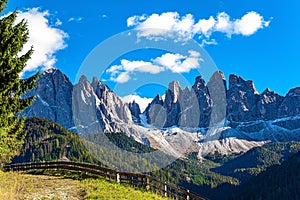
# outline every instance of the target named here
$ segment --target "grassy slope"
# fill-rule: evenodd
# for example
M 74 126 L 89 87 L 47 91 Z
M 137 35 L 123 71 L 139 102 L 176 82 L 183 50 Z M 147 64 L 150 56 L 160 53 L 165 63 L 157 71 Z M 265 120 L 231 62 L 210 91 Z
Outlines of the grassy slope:
M 142 199 L 140 200 L 149 199 L 166 199 L 152 193 L 134 189 L 130 187 L 107 181 L 100 179 L 93 179 L 75 180 L 59 177 L 39 175 L 32 175 L 16 173 L 5 173 L 0 171 L 0 199 L 12 200 L 23 199 L 68 199 L 72 200 L 91 199 L 134 199 Z

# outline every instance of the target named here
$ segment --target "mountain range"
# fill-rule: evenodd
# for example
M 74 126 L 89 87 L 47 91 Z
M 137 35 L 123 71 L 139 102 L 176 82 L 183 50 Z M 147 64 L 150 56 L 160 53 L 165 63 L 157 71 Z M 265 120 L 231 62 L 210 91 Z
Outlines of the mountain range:
M 181 88 L 179 83 L 175 81 L 170 83 L 164 96 L 156 95 L 142 114 L 137 102 L 125 103 L 107 86 L 95 77 L 90 83 L 84 75 L 74 86 L 65 74 L 57 69 L 51 69 L 44 72 L 39 79 L 37 88 L 28 92 L 27 96 L 36 96 L 35 102 L 22 113 L 28 117 L 39 117 L 49 119 L 74 132 L 82 134 L 105 132 L 121 132 L 133 138 L 137 141 L 175 156 L 183 157 L 193 152 L 198 152 L 199 157 L 216 151 L 222 154 L 227 154 L 243 152 L 271 141 L 279 142 L 300 140 L 300 87 L 291 89 L 284 97 L 268 89 L 259 94 L 255 88 L 253 81 L 246 80 L 236 75 L 230 75 L 227 82 L 224 75 L 221 71 L 216 71 L 207 83 L 201 76 L 196 77 L 194 85 L 190 88 Z

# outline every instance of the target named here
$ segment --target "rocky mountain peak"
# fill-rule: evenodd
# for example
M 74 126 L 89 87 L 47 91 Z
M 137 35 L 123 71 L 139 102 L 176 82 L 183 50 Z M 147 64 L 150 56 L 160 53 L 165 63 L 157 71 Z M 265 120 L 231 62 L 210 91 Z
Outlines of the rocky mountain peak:
M 290 96 L 299 96 L 300 94 L 300 87 L 295 87 L 297 88 L 294 88 L 290 90 L 289 91 L 287 95 Z
M 178 97 L 180 96 L 181 90 L 180 86 L 178 81 L 171 81 L 173 82 L 169 83 L 168 90 L 171 91 L 167 93 L 166 98 L 170 99 L 174 103 L 178 101 Z
M 229 89 L 232 87 L 238 85 L 236 86 L 240 86 L 240 85 L 245 83 L 246 81 L 241 77 L 235 74 L 230 74 L 229 77 Z
M 84 75 L 82 75 L 79 80 L 78 83 L 83 83 L 88 82 L 87 77 Z
M 233 88 L 233 87 L 237 87 L 242 89 L 242 90 L 251 92 L 257 94 L 258 94 L 258 93 L 256 89 L 252 80 L 248 80 L 246 81 L 241 77 L 234 74 L 231 74 L 229 77 L 229 90 Z
M 271 88 L 266 88 L 262 93 L 262 95 L 270 93 L 274 92 L 269 89 Z
M 284 98 L 280 95 L 272 91 L 268 88 L 262 92 L 259 96 L 259 100 L 258 101 L 257 106 L 260 116 L 260 118 L 268 120 L 275 119 L 278 117 L 278 109 L 282 102 Z
M 253 82 L 249 80 L 245 81 L 244 79 L 239 76 L 231 74 L 229 78 L 229 88 L 227 94 L 227 115 L 230 121 L 249 121 L 256 120 L 259 116 L 259 114 L 257 110 L 257 104 L 259 97 L 259 96 L 254 86 Z
M 199 89 L 197 90 L 202 89 L 206 87 L 206 85 L 205 81 L 202 76 L 198 76 L 195 78 L 195 82 L 193 86 L 191 86 L 195 89 Z
M 52 74 L 52 75 L 57 72 L 62 74 L 62 73 L 59 69 L 55 68 L 52 68 L 45 70 L 43 74 L 44 75 L 48 74 Z
M 272 97 L 270 96 L 278 97 L 282 97 L 283 99 L 283 97 L 275 92 L 268 88 L 267 88 L 259 95 L 264 98 L 267 97 Z
M 73 86 L 69 79 L 63 74 L 60 70 L 52 68 L 45 71 L 38 81 L 38 85 L 34 92 L 35 92 L 36 99 L 31 106 L 24 110 L 23 114 L 30 118 L 35 116 L 43 118 L 47 118 L 57 123 L 58 123 L 66 128 L 70 128 L 74 126 L 72 115 L 72 94 Z
M 132 103 L 131 101 L 128 105 L 129 108 L 132 116 L 133 116 L 133 121 L 137 123 L 140 123 L 140 116 L 139 116 L 141 113 L 140 107 L 139 106 L 135 101 L 134 99 Z
M 80 130 L 80 131 L 84 133 L 101 132 L 123 132 L 121 123 L 132 124 L 132 117 L 129 109 L 127 104 L 123 103 L 121 99 L 104 84 L 101 83 L 97 78 L 93 78 L 92 83 L 88 82 L 84 76 L 82 76 L 79 81 L 76 85 L 74 85 L 73 99 L 74 106 L 73 104 L 74 116 L 75 121 L 76 119 L 76 127 L 86 127 Z
M 101 83 L 97 77 L 93 77 L 92 82 L 91 84 L 94 85 L 99 85 L 97 84 Z
M 297 88 L 290 89 L 286 96 L 285 97 L 279 109 L 279 116 L 284 117 L 289 116 L 293 116 L 300 115 L 300 87 L 295 87 Z
M 226 117 L 227 93 L 226 84 L 226 80 L 223 72 L 219 71 L 215 71 L 217 72 L 214 72 L 209 81 L 207 84 L 207 87 L 209 91 L 210 101 L 211 108 L 210 119 L 210 124 L 211 126 L 215 126 L 217 124 L 221 124 L 220 122 L 224 121 Z
M 224 73 L 222 71 L 218 70 L 219 71 L 214 72 L 211 79 L 220 78 L 218 79 L 226 80 Z
M 207 85 L 209 88 L 209 90 L 213 89 L 212 87 L 216 87 L 221 88 L 221 89 L 226 91 L 226 79 L 224 73 L 221 71 L 217 71 L 215 72 L 214 72 L 209 81 Z M 211 86 L 208 85 L 210 84 Z M 213 88 L 215 89 L 217 88 Z
M 162 106 L 163 104 L 163 100 L 162 98 L 158 93 L 153 99 L 151 102 L 146 108 L 144 112 L 144 114 L 145 112 L 147 116 L 148 115 L 148 111 L 149 112 L 151 107 L 155 105 L 159 105 Z
M 159 102 L 163 101 L 161 96 L 158 94 L 157 94 L 152 101 L 153 102 Z
M 51 80 L 55 87 L 56 88 L 57 88 L 61 85 L 59 84 L 69 83 L 67 84 L 71 83 L 68 77 L 64 74 L 58 69 L 54 68 L 51 68 L 49 69 L 44 72 L 42 77 L 45 79 Z

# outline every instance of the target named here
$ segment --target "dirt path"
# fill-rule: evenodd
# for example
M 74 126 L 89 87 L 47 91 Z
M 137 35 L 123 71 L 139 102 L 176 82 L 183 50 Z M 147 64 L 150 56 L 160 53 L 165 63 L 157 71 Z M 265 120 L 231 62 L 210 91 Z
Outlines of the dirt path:
M 42 176 L 38 176 L 37 178 L 33 180 L 32 184 L 33 188 L 33 191 L 28 194 L 25 195 L 25 199 L 31 200 L 46 199 L 52 199 L 71 200 L 80 200 L 84 198 L 80 195 L 80 193 L 81 189 L 80 189 L 78 180 L 76 181 L 68 179 L 64 179 L 57 177 Z M 43 183 L 42 185 L 39 183 Z
M 0 200 L 18 199 L 35 200 L 45 199 L 76 200 L 82 200 L 85 194 L 83 189 L 80 186 L 80 182 L 75 180 L 68 179 L 64 179 L 59 177 L 36 175 L 33 176 L 24 174 L 16 174 L 5 173 L 1 173 L 0 186 Z

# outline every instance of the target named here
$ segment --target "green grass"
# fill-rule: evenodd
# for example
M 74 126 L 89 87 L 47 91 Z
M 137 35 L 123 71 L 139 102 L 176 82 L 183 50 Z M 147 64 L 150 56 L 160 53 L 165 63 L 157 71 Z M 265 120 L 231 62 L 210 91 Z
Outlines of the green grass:
M 135 199 L 139 200 L 156 199 L 158 200 L 163 199 L 167 199 L 147 191 L 134 189 L 128 186 L 119 184 L 101 179 L 95 179 L 87 178 L 89 179 L 76 180 L 59 176 L 33 175 L 8 172 L 10 173 L 2 172 L 0 170 L 0 199 L 10 200 L 27 199 L 53 199 L 57 200 L 62 199 L 78 200 L 89 199 Z
M 98 179 L 85 179 L 81 181 L 81 185 L 84 190 L 87 194 L 84 199 L 125 199 L 156 199 L 154 200 L 166 199 L 155 194 L 144 190 L 137 190 L 128 186 L 123 185 L 109 182 L 104 180 Z

